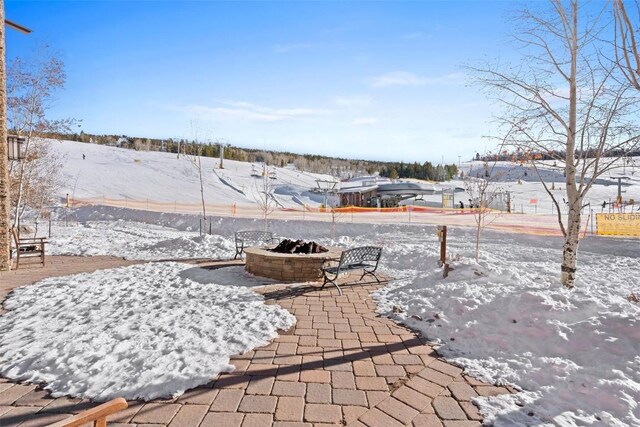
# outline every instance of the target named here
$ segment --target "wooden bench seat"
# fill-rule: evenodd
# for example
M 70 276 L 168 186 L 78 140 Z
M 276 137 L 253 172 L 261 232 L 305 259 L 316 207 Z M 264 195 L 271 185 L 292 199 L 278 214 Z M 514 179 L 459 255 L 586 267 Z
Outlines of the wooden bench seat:
M 94 427 L 107 427 L 107 417 L 127 408 L 128 404 L 124 398 L 117 398 L 110 401 L 61 421 L 52 424 L 48 427 L 82 427 L 92 423 Z
M 16 259 L 16 264 L 15 268 L 18 269 L 22 260 L 29 259 L 37 259 L 39 265 L 45 267 L 45 250 L 46 238 L 42 237 L 24 238 L 19 237 L 18 231 L 16 227 L 11 228 L 14 241 L 14 249 L 11 254 L 15 253 Z

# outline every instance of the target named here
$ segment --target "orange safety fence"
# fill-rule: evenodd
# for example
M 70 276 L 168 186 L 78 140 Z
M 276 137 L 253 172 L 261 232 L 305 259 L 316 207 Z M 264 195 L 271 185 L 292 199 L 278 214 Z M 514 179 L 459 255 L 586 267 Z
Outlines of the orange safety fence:
M 467 215 L 476 213 L 477 209 L 473 208 L 462 209 L 456 208 L 430 207 L 407 205 L 403 205 L 405 206 L 380 208 L 374 207 L 362 207 L 354 206 L 331 208 L 326 208 L 322 207 L 318 208 L 314 208 L 306 206 L 303 208 L 308 212 L 318 212 L 322 213 L 326 212 L 349 213 L 373 213 L 377 212 L 386 213 L 396 213 L 407 212 L 428 213 L 463 214 Z M 484 211 L 497 213 L 502 212 L 497 210 L 489 209 Z M 298 211 L 301 209 L 291 208 L 287 208 L 283 210 Z
M 338 221 L 345 222 L 364 221 L 368 223 L 390 224 L 395 223 L 444 224 L 454 226 L 475 227 L 477 218 L 477 209 L 459 209 L 416 206 L 405 206 L 394 208 L 366 208 L 358 207 L 330 208 L 312 208 L 305 205 L 298 208 L 279 208 L 268 214 L 270 219 L 336 221 L 336 216 L 330 213 L 340 214 Z M 555 215 L 510 214 L 498 211 L 482 212 L 487 224 L 486 228 L 512 232 L 539 235 L 562 235 Z M 200 214 L 202 210 L 202 203 L 186 203 L 178 201 L 157 201 L 149 199 L 137 200 L 128 198 L 120 199 L 100 197 L 69 200 L 68 206 L 97 205 L 135 209 L 152 212 L 191 214 Z M 205 204 L 206 215 L 221 216 L 233 216 L 257 219 L 264 218 L 264 213 L 258 206 L 247 204 L 229 203 L 225 204 Z M 587 230 L 586 216 L 583 220 L 582 229 Z M 345 214 L 351 214 L 348 218 Z
M 150 199 L 110 198 L 109 197 L 75 198 L 66 201 L 69 206 L 89 205 L 93 204 L 131 208 L 170 211 L 196 211 L 202 209 L 202 203 L 191 203 L 179 201 L 158 201 Z M 363 207 L 353 206 L 332 208 L 320 207 L 316 208 L 305 205 L 298 208 L 278 208 L 277 211 L 290 212 L 305 212 L 328 213 L 332 212 L 341 213 L 406 213 L 410 212 L 423 213 L 438 213 L 464 215 L 474 214 L 477 209 L 468 208 L 464 209 L 416 206 L 408 205 L 396 207 Z M 227 209 L 234 214 L 239 210 L 260 210 L 260 208 L 249 205 L 239 205 L 235 202 L 228 204 L 205 204 L 205 208 L 214 210 Z M 496 210 L 487 210 L 487 212 L 500 213 Z

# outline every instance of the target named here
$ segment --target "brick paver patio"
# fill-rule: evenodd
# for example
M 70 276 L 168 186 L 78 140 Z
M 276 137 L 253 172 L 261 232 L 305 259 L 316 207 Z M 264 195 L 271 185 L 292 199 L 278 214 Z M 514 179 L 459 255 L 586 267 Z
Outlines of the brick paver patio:
M 369 284 L 343 287 L 344 295 L 339 297 L 335 289 L 320 290 L 317 285 L 306 284 L 290 286 L 274 285 L 259 289 L 269 303 L 278 304 L 295 315 L 297 323 L 291 330 L 284 332 L 269 345 L 233 358 L 234 372 L 221 375 L 208 384 L 188 391 L 179 398 L 146 402 L 130 402 L 130 407 L 110 420 L 110 426 L 168 426 L 172 427 L 295 426 L 349 425 L 374 427 L 403 425 L 461 427 L 480 426 L 482 418 L 470 399 L 476 395 L 487 396 L 510 392 L 506 388 L 487 385 L 463 374 L 461 369 L 441 360 L 423 338 L 390 320 L 375 315 L 375 303 L 369 294 L 381 285 Z M 81 411 L 97 404 L 77 399 L 49 397 L 47 392 L 30 385 L 15 384 L 0 377 L 0 426 L 43 426 Z M 68 259 L 73 257 L 52 257 L 50 272 L 29 270 L 0 274 L 3 292 L 42 277 L 124 265 L 130 262 L 108 257 Z

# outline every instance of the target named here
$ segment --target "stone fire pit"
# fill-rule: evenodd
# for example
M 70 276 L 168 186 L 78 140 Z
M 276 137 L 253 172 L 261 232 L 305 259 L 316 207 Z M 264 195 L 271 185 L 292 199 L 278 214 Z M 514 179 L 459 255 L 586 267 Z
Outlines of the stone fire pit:
M 316 281 L 322 278 L 322 273 L 321 268 L 325 259 L 339 258 L 342 252 L 341 248 L 327 247 L 328 251 L 323 253 L 301 254 L 277 253 L 269 251 L 274 246 L 248 247 L 244 251 L 246 258 L 245 270 L 249 273 L 258 276 L 265 277 L 286 282 L 293 282 Z

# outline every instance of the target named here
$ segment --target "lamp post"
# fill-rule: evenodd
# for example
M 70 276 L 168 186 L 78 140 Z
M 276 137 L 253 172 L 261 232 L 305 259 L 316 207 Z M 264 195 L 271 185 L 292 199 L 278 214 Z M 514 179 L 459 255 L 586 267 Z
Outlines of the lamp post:
M 16 135 L 7 135 L 8 160 L 19 161 L 25 159 L 25 150 L 24 146 L 25 142 L 25 138 L 14 136 Z
M 0 22 L 5 24 L 0 26 L 0 270 L 10 270 L 10 205 L 9 182 L 9 142 L 7 138 L 7 122 L 6 66 L 5 62 L 6 56 L 5 43 L 5 25 L 23 33 L 28 34 L 32 31 L 5 18 L 4 7 L 4 1 L 0 0 Z M 19 149 L 19 143 L 16 137 L 16 143 Z M 14 154 L 20 155 L 19 150 Z

